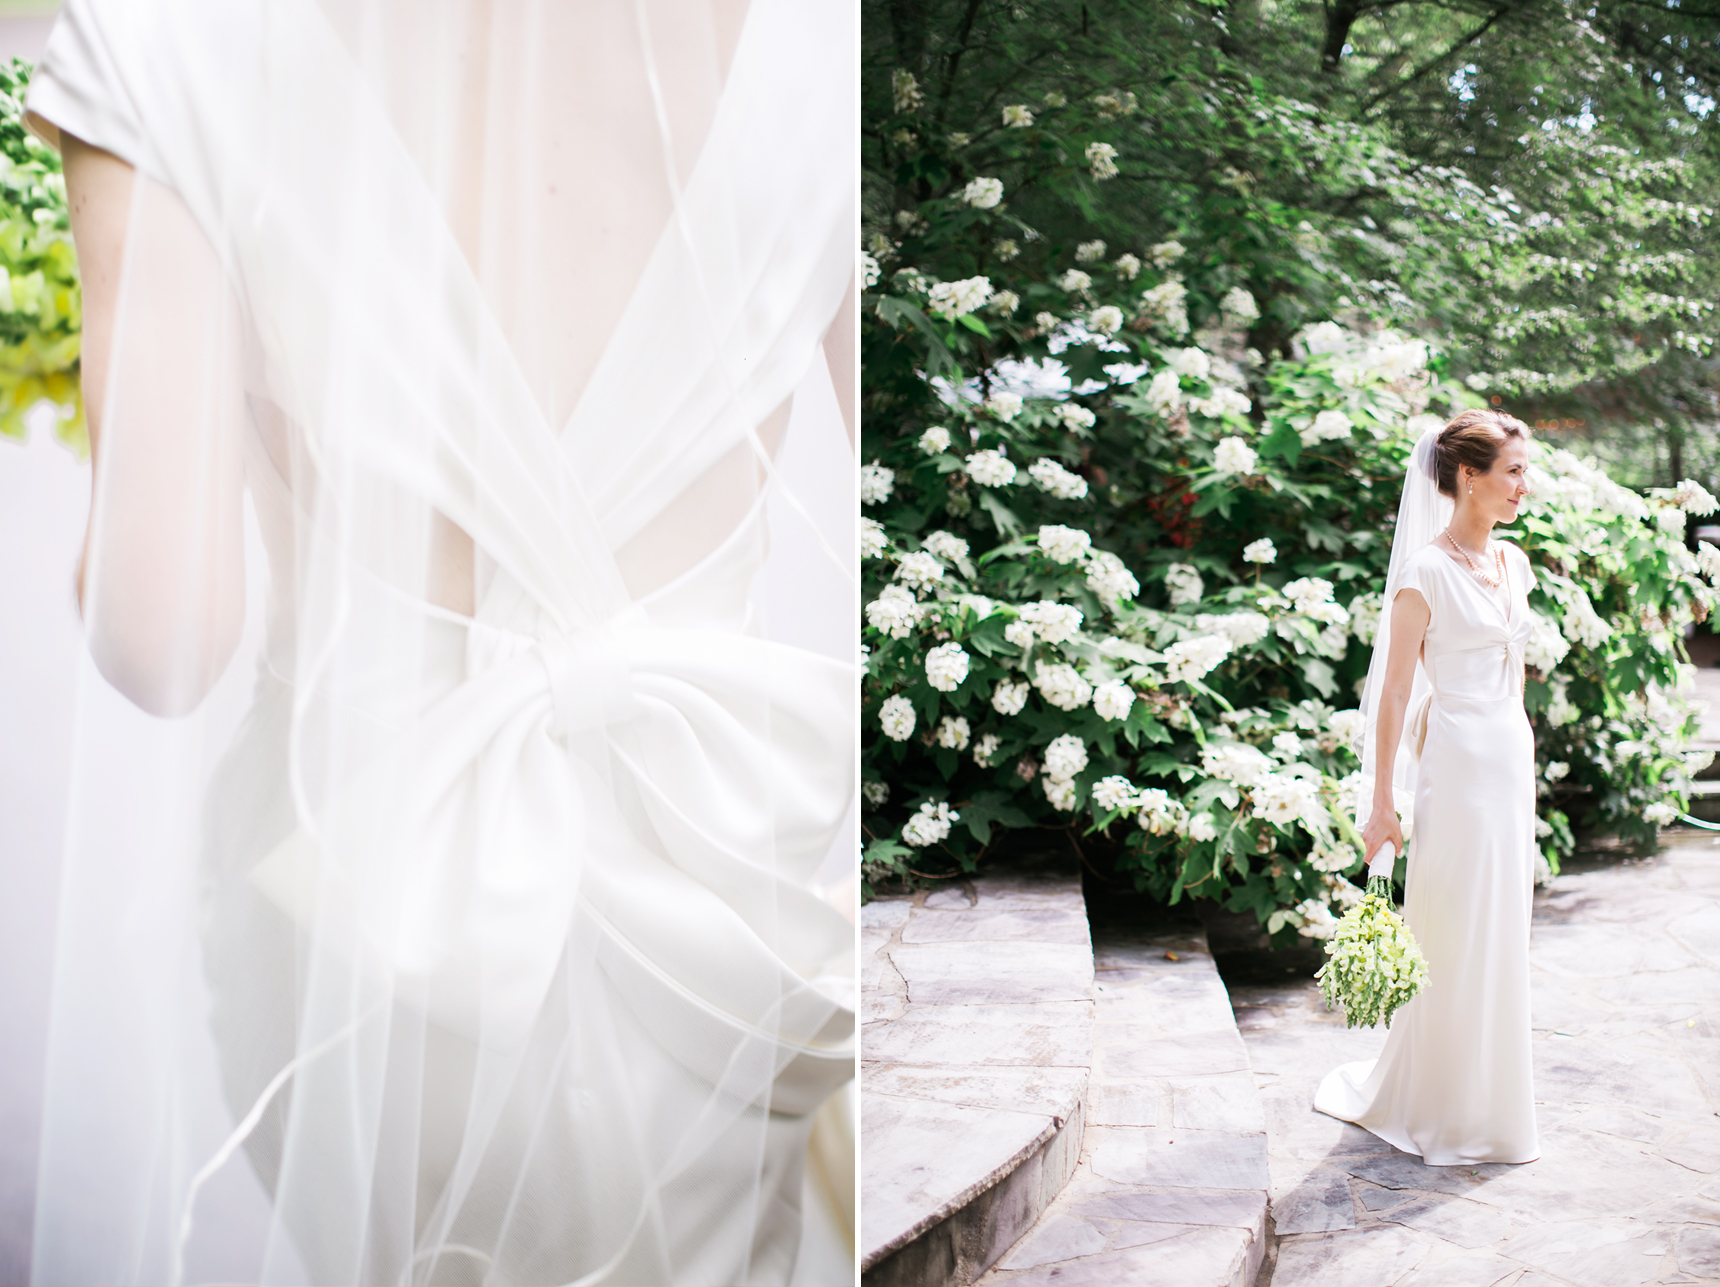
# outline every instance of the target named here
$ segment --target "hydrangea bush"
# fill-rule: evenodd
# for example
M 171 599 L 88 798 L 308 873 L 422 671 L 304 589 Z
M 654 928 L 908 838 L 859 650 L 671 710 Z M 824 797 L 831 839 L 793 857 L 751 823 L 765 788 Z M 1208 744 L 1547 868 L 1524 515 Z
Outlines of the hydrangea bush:
M 1417 434 L 1481 398 L 1447 373 L 1437 348 L 1357 315 L 1301 327 L 1285 352 L 1266 356 L 1247 345 L 1260 306 L 1235 266 L 1192 263 L 1174 235 L 1139 245 L 1046 245 L 1010 211 L 1008 187 L 982 174 L 873 225 L 864 264 L 865 462 L 863 473 L 866 882 L 970 870 L 1004 831 L 1057 828 L 1082 848 L 1096 844 L 1143 888 L 1173 903 L 1188 895 L 1253 913 L 1275 935 L 1325 937 L 1361 894 L 1354 810 L 1365 793 L 1353 743 L 1404 464 Z M 1541 758 L 1543 855 L 1550 871 L 1573 844 L 1573 821 L 1645 835 L 1684 808 L 1694 716 L 1683 697 L 1683 627 L 1706 614 L 1720 554 L 1700 564 L 1684 545 L 1685 516 L 1710 512 L 1715 501 L 1695 485 L 1639 497 L 1550 442 L 1534 444 L 1536 496 L 1513 531 L 1539 573 L 1527 695 Z M 1107 158 L 1071 142 L 1065 148 L 1079 183 L 1105 183 Z M 911 264 L 893 235 L 910 226 L 926 256 Z

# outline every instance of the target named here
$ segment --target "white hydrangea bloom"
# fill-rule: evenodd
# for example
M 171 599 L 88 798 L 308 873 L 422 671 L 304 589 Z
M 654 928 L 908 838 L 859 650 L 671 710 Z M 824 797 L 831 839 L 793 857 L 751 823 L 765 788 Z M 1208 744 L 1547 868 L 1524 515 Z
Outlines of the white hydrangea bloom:
M 1056 644 L 1066 642 L 1074 637 L 1082 625 L 1083 615 L 1080 610 L 1070 605 L 1042 600 L 1022 605 L 1018 609 L 1020 619 L 1028 623 L 1038 637 L 1049 643 Z
M 969 745 L 971 731 L 969 723 L 963 716 L 946 716 L 940 722 L 936 731 L 936 741 L 939 746 L 950 749 L 963 750 Z
M 876 461 L 862 467 L 860 473 L 860 496 L 863 504 L 878 504 L 887 500 L 893 488 L 894 480 L 894 471 Z
M 1339 325 L 1330 321 L 1324 321 L 1305 328 L 1297 337 L 1305 351 L 1312 355 L 1340 352 L 1349 346 L 1350 340 L 1348 333 Z
M 1132 281 L 1138 274 L 1142 266 L 1142 262 L 1136 255 L 1126 253 L 1117 257 L 1113 265 L 1120 277 Z
M 1016 466 L 1004 456 L 1000 449 L 986 449 L 965 457 L 968 476 L 977 484 L 988 487 L 1000 487 L 1014 482 L 1017 472 Z
M 1029 692 L 1029 685 L 1025 682 L 1014 682 L 1004 679 L 996 683 L 991 700 L 992 707 L 999 713 L 1006 716 L 1017 715 L 1025 705 Z
M 1164 651 L 1167 682 L 1178 682 L 1189 679 L 1199 679 L 1221 664 L 1233 650 L 1231 640 L 1221 635 L 1206 635 L 1173 643 Z
M 1190 840 L 1197 842 L 1208 842 L 1216 839 L 1218 833 L 1216 822 L 1209 813 L 1202 812 L 1194 815 L 1187 821 L 1185 833 Z
M 1028 128 L 1034 123 L 1033 113 L 1028 106 L 1021 104 L 1005 105 L 1002 110 L 1002 122 L 1005 127 L 1012 128 Z
M 901 833 L 904 844 L 922 848 L 942 842 L 949 835 L 952 823 L 960 818 L 960 814 L 943 802 L 935 803 L 926 802 L 921 804 L 915 814 L 905 823 Z
M 1155 267 L 1163 269 L 1180 259 L 1186 251 L 1179 242 L 1173 240 L 1157 244 L 1149 248 L 1149 255 Z
M 1042 553 L 1058 564 L 1069 564 L 1080 558 L 1091 547 L 1091 538 L 1088 533 L 1060 525 L 1041 525 L 1038 534 L 1038 544 Z
M 1592 649 L 1597 648 L 1609 640 L 1613 632 L 1611 625 L 1596 613 L 1586 593 L 1577 588 L 1572 594 L 1562 625 L 1563 634 L 1570 642 Z
M 1304 746 L 1302 739 L 1293 732 L 1286 730 L 1275 735 L 1272 739 L 1272 754 L 1277 758 L 1287 762 L 1296 760 L 1303 754 Z
M 1105 305 L 1096 309 L 1089 315 L 1088 325 L 1091 330 L 1102 335 L 1112 335 L 1122 328 L 1125 320 L 1122 310 L 1114 305 Z
M 984 305 L 993 296 L 993 288 L 987 276 L 977 276 L 958 281 L 941 283 L 933 287 L 929 294 L 929 307 L 932 312 L 949 321 L 967 315 Z
M 928 552 L 918 551 L 901 555 L 895 577 L 917 591 L 922 591 L 943 580 L 944 570 L 938 559 Z
M 1105 604 L 1112 605 L 1119 601 L 1133 599 L 1139 592 L 1139 582 L 1117 555 L 1104 551 L 1092 551 L 1086 561 L 1086 583 Z
M 1197 570 L 1191 564 L 1173 563 L 1166 568 L 1165 582 L 1172 607 L 1199 602 L 1204 593 L 1204 584 Z
M 1171 335 L 1180 336 L 1188 333 L 1189 323 L 1186 306 L 1187 289 L 1180 281 L 1170 280 L 1143 292 L 1140 300 L 1142 316 L 1152 323 L 1160 326 Z
M 925 430 L 917 441 L 918 448 L 927 455 L 935 455 L 947 451 L 951 443 L 951 435 L 948 428 L 941 426 L 934 426 Z
M 1687 516 L 1683 510 L 1675 507 L 1667 506 L 1655 510 L 1654 517 L 1657 527 L 1663 532 L 1681 539 L 1685 531 Z
M 1700 572 L 1712 582 L 1720 581 L 1720 549 L 1705 540 L 1698 543 L 1697 556 Z
M 1326 440 L 1349 439 L 1353 429 L 1353 423 L 1343 411 L 1327 409 L 1317 414 L 1309 426 L 1300 431 L 1299 436 L 1303 445 L 1309 445 Z
M 1031 623 L 1021 620 L 1016 620 L 1006 624 L 1004 633 L 1006 642 L 1024 649 L 1031 646 L 1036 636 Z
M 938 530 L 930 533 L 922 539 L 923 548 L 939 559 L 951 562 L 956 562 L 966 558 L 969 552 L 969 546 L 966 540 L 946 531 Z
M 1014 292 L 1006 289 L 997 291 L 992 297 L 989 305 L 994 311 L 1003 316 L 1012 316 L 1020 305 L 1020 297 Z
M 1114 722 L 1126 719 L 1135 701 L 1135 694 L 1127 684 L 1120 681 L 1109 681 L 1099 685 L 1095 691 L 1092 704 L 1096 713 L 1106 720 Z
M 1580 709 L 1569 700 L 1565 683 L 1555 681 L 1551 698 L 1546 709 L 1547 718 L 1551 727 L 1557 728 L 1565 726 L 1576 721 L 1581 715 Z
M 1239 391 L 1228 387 L 1218 387 L 1209 398 L 1190 398 L 1189 408 L 1197 414 L 1213 418 L 1219 418 L 1229 415 L 1246 416 L 1252 408 L 1251 400 Z
M 1019 244 L 1012 239 L 1004 239 L 995 243 L 994 250 L 999 260 L 1007 262 L 1012 260 L 1019 256 Z
M 1301 919 L 1298 929 L 1299 935 L 1321 940 L 1330 938 L 1336 931 L 1340 923 L 1339 919 L 1333 915 L 1327 903 L 1318 899 L 1311 898 L 1297 905 L 1294 910 Z
M 994 767 L 996 754 L 1002 739 L 996 733 L 986 733 L 980 737 L 974 745 L 973 756 L 974 762 L 982 767 Z
M 1163 789 L 1151 788 L 1138 792 L 1136 800 L 1139 810 L 1136 821 L 1142 829 L 1156 835 L 1170 834 L 1180 830 L 1185 823 L 1187 812 L 1181 802 L 1172 798 Z
M 1133 804 L 1135 796 L 1135 788 L 1128 778 L 1118 775 L 1104 777 L 1092 786 L 1091 797 L 1095 805 L 1102 809 L 1110 811 L 1118 811 L 1130 808 Z
M 1115 177 L 1120 171 L 1116 163 L 1117 149 L 1108 143 L 1094 141 L 1087 146 L 1085 153 L 1093 177 L 1097 180 L 1104 180 Z
M 1053 807 L 1061 811 L 1072 811 L 1076 804 L 1076 787 L 1073 780 L 1058 778 L 1047 775 L 1041 779 L 1042 790 Z
M 1072 293 L 1087 292 L 1091 287 L 1093 278 L 1087 273 L 1077 269 L 1070 269 L 1056 279 L 1056 284 L 1065 291 Z
M 1058 404 L 1054 412 L 1059 421 L 1072 430 L 1081 430 L 1093 427 L 1096 422 L 1096 414 L 1087 407 L 1071 402 Z
M 860 257 L 862 290 L 869 289 L 879 281 L 881 274 L 881 267 L 877 259 L 868 252 L 863 250 Z
M 1043 765 L 1047 775 L 1067 779 L 1075 777 L 1088 766 L 1089 758 L 1084 742 L 1073 734 L 1065 734 L 1056 738 L 1047 746 L 1043 758 Z
M 1182 399 L 1179 381 L 1175 372 L 1168 369 L 1162 369 L 1154 376 L 1148 387 L 1145 398 L 1150 407 L 1161 414 L 1167 414 L 1181 404 Z
M 1357 861 L 1361 855 L 1353 846 L 1341 842 L 1329 843 L 1317 842 L 1309 857 L 1309 865 L 1319 872 L 1340 872 L 1345 870 Z
M 1295 774 L 1268 772 L 1253 786 L 1252 816 L 1286 829 L 1297 821 L 1306 821 L 1311 826 L 1318 824 L 1324 811 L 1318 800 L 1318 782 Z
M 1241 742 L 1207 743 L 1202 750 L 1202 769 L 1209 776 L 1229 781 L 1240 787 L 1250 788 L 1273 768 L 1272 761 L 1255 747 Z
M 867 805 L 874 809 L 880 807 L 887 802 L 890 792 L 888 785 L 881 781 L 865 781 L 862 785 L 862 795 Z
M 1558 782 L 1567 776 L 1569 771 L 1569 766 L 1568 762 L 1551 761 L 1546 766 L 1543 773 L 1544 778 L 1550 783 Z
M 1092 263 L 1104 259 L 1107 249 L 1107 244 L 1102 240 L 1093 240 L 1080 243 L 1076 250 L 1076 258 L 1078 263 Z
M 1239 437 L 1229 436 L 1219 440 L 1214 453 L 1214 468 L 1221 475 L 1247 475 L 1254 472 L 1258 460 L 1257 453 Z
M 1042 661 L 1036 663 L 1036 675 L 1033 682 L 1047 702 L 1063 710 L 1075 710 L 1087 705 L 1092 697 L 1093 688 L 1072 665 L 1064 663 L 1048 664 Z
M 1528 666 L 1545 674 L 1550 672 L 1562 662 L 1569 651 L 1570 645 L 1554 623 L 1542 614 L 1531 609 L 1530 636 L 1525 649 L 1525 660 Z
M 1326 623 L 1341 622 L 1348 623 L 1348 613 L 1333 601 L 1334 584 L 1322 578 L 1306 577 L 1293 580 L 1284 586 L 1281 593 L 1293 603 L 1297 611 Z
M 894 695 L 883 701 L 880 712 L 880 724 L 885 735 L 893 740 L 904 741 L 912 735 L 916 722 L 916 716 L 913 704 L 903 695 Z
M 959 644 L 949 641 L 934 648 L 926 655 L 925 666 L 929 684 L 937 690 L 947 692 L 954 691 L 968 676 L 971 658 Z
M 894 638 L 906 638 L 921 619 L 924 610 L 911 592 L 901 585 L 891 584 L 881 591 L 879 597 L 866 606 L 867 623 L 873 628 Z
M 986 398 L 984 406 L 1000 419 L 1006 422 L 1012 421 L 1021 411 L 1023 404 L 1021 395 L 1007 391 L 996 391 Z
M 1678 820 L 1679 815 L 1677 809 L 1671 804 L 1663 800 L 1649 805 L 1642 811 L 1644 820 L 1658 827 L 1667 826 Z
M 1197 614 L 1195 619 L 1196 629 L 1204 633 L 1218 633 L 1229 639 L 1235 647 L 1246 647 L 1260 642 L 1270 631 L 1271 621 L 1265 615 L 1255 612 L 1244 611 L 1222 614 Z
M 1034 321 L 1035 327 L 1042 332 L 1053 332 L 1060 326 L 1060 319 L 1055 315 L 1047 311 L 1042 311 L 1035 314 Z
M 1365 593 L 1353 598 L 1347 609 L 1350 616 L 1352 633 L 1364 644 L 1371 644 L 1377 635 L 1381 614 L 1381 595 Z
M 892 83 L 895 112 L 899 114 L 914 111 L 923 104 L 923 95 L 913 74 L 906 69 L 898 68 L 893 72 Z
M 1715 512 L 1720 506 L 1720 502 L 1699 483 L 1694 480 L 1686 479 L 1679 482 L 1674 492 L 1674 500 L 1685 512 L 1699 516 L 1706 516 Z
M 986 177 L 977 177 L 969 182 L 962 192 L 961 199 L 970 206 L 979 209 L 991 209 L 1000 204 L 1005 187 L 999 179 Z
M 862 516 L 860 522 L 860 549 L 863 560 L 881 556 L 888 547 L 888 539 L 884 527 L 875 520 Z
M 1199 347 L 1188 347 L 1168 352 L 1166 356 L 1167 364 L 1181 376 L 1202 380 L 1208 379 L 1211 371 L 1211 359 L 1209 354 Z
M 1360 709 L 1349 709 L 1335 712 L 1331 715 L 1328 724 L 1329 731 L 1339 744 L 1356 750 L 1365 725 L 1365 719 Z
M 1260 564 L 1270 564 L 1275 562 L 1277 557 L 1276 547 L 1271 539 L 1263 537 L 1250 543 L 1244 548 L 1243 557 L 1246 562 Z
M 1232 325 L 1245 326 L 1257 320 L 1261 314 L 1258 305 L 1252 294 L 1243 287 L 1234 287 L 1221 300 L 1221 311 Z

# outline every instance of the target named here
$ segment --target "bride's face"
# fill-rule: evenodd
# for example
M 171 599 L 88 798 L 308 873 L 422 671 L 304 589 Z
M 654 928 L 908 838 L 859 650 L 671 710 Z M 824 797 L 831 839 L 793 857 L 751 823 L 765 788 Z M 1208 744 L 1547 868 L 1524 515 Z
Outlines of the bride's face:
M 1511 524 L 1518 518 L 1522 501 L 1529 494 L 1528 477 L 1528 445 L 1522 438 L 1507 438 L 1490 470 L 1485 473 L 1473 473 L 1468 476 L 1473 485 L 1473 493 L 1469 492 L 1466 486 L 1460 488 L 1459 502 L 1476 506 L 1485 519 L 1495 524 Z

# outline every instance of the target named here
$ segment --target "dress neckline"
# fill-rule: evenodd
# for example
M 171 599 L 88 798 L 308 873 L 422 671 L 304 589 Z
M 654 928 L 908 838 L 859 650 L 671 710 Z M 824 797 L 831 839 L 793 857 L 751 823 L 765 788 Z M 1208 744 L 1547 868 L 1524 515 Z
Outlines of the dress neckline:
M 1500 614 L 1503 624 L 1508 628 L 1513 625 L 1514 617 L 1511 607 L 1514 596 L 1514 587 L 1509 570 L 1510 558 L 1508 554 L 1502 558 L 1504 579 L 1502 584 L 1506 590 L 1506 606 L 1502 609 L 1496 598 L 1483 587 L 1466 568 L 1430 542 L 1426 548 L 1434 551 L 1442 562 L 1450 564 L 1461 580 L 1470 586 L 1485 599 L 1493 610 Z

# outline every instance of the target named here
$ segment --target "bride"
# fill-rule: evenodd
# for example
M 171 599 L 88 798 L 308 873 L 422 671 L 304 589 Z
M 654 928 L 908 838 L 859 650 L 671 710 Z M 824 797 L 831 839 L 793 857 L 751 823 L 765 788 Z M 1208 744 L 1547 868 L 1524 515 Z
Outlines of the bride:
M 852 1077 L 852 928 L 809 887 L 853 790 L 853 667 L 761 637 L 748 597 L 767 545 L 763 501 L 771 486 L 790 399 L 826 335 L 839 390 L 851 390 L 853 225 L 852 8 L 807 0 L 413 0 L 68 0 L 28 93 L 30 127 L 62 153 L 84 288 L 83 359 L 95 492 L 78 590 L 94 665 L 136 709 L 115 709 L 94 681 L 79 708 L 31 1270 L 36 1283 L 786 1284 L 795 1267 L 809 1154 L 842 1187 L 822 1105 Z
M 1353 1122 L 1431 1165 L 1532 1161 L 1539 1153 L 1532 1088 L 1528 951 L 1535 859 L 1534 744 L 1522 699 L 1533 571 L 1519 546 L 1491 538 L 1494 526 L 1513 522 L 1527 493 L 1528 429 L 1501 411 L 1471 410 L 1419 439 L 1411 456 L 1392 547 L 1382 620 L 1364 697 L 1363 782 L 1373 781 L 1372 807 L 1362 832 L 1369 863 L 1389 873 L 1389 850 L 1404 850 L 1395 795 L 1413 789 L 1413 836 L 1409 847 L 1404 915 L 1427 960 L 1428 984 L 1394 1019 L 1379 1059 L 1340 1066 L 1323 1079 L 1314 1101 L 1317 1110 Z

